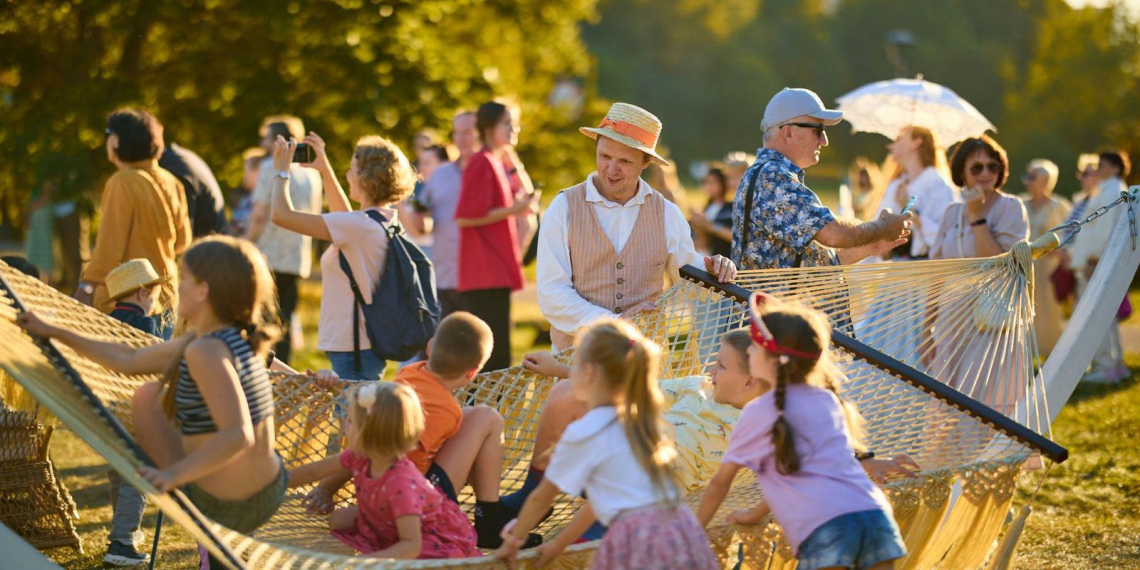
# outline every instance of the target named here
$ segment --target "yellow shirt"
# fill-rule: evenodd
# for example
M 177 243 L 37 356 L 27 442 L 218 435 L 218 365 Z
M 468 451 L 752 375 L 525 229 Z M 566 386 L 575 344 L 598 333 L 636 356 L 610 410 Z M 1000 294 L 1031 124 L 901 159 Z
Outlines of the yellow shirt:
M 708 378 L 701 376 L 674 379 L 662 380 L 659 384 L 665 398 L 664 420 L 674 427 L 674 438 L 678 452 L 678 473 L 687 493 L 702 489 L 720 467 L 731 432 L 741 411 L 728 405 L 718 403 L 713 399 Z
M 169 307 L 177 287 L 178 270 L 176 257 L 186 250 L 192 239 L 184 188 L 176 177 L 158 166 L 157 161 L 143 161 L 129 164 L 110 178 L 105 187 L 100 206 L 100 223 L 95 248 L 89 263 L 83 272 L 82 279 L 95 285 L 94 307 L 109 310 L 105 305 L 108 295 L 104 282 L 107 274 L 124 262 L 136 258 L 147 258 L 160 276 L 170 275 L 171 279 L 162 285 L 159 297 L 164 307 Z

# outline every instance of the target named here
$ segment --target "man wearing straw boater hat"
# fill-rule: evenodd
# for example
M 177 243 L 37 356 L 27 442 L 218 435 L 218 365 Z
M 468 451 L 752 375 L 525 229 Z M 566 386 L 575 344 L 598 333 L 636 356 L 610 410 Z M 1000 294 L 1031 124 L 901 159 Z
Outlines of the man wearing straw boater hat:
M 649 163 L 669 164 L 655 152 L 662 125 L 655 115 L 633 105 L 616 102 L 597 128 L 580 128 L 582 133 L 596 140 L 596 170 L 583 182 L 565 190 L 553 200 L 544 217 L 540 233 L 537 263 L 537 286 L 539 307 L 552 326 L 551 337 L 556 351 L 571 346 L 577 330 L 604 317 L 628 317 L 654 309 L 667 271 L 675 277 L 678 267 L 688 264 L 706 268 L 723 282 L 735 278 L 736 266 L 724 256 L 703 257 L 696 252 L 688 224 L 679 208 L 639 178 Z

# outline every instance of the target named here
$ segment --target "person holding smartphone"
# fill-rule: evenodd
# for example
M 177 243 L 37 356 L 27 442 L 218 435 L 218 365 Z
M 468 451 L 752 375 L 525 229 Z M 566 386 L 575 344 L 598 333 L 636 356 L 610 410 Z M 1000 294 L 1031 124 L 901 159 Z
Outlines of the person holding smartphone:
M 267 153 L 259 168 L 258 181 L 251 195 L 252 207 L 244 237 L 255 243 L 266 257 L 278 288 L 278 316 L 282 324 L 283 336 L 273 349 L 278 359 L 286 363 L 290 362 L 292 343 L 290 323 L 298 302 L 298 282 L 310 276 L 312 263 L 312 240 L 310 236 L 281 227 L 270 220 L 274 178 L 277 171 L 273 164 L 273 147 L 277 137 L 301 139 L 305 136 L 304 126 L 299 118 L 288 116 L 268 117 L 262 131 L 261 147 Z M 316 170 L 295 162 L 289 166 L 289 194 L 294 208 L 301 212 L 319 214 L 323 200 L 323 186 L 321 174 Z
M 985 135 L 960 142 L 951 161 L 952 181 L 961 188 L 964 202 L 951 205 L 944 216 L 930 255 L 931 259 L 946 259 L 990 257 L 1009 251 L 1016 242 L 1029 239 L 1029 223 L 1027 210 L 1020 199 L 1001 190 L 1009 175 L 1009 163 L 1006 151 L 991 137 Z M 971 324 L 971 328 L 964 330 L 962 315 L 969 315 L 988 293 L 983 288 L 975 298 L 945 302 L 931 309 L 936 311 L 932 329 L 923 328 L 924 346 L 922 353 L 931 374 L 1004 414 L 1010 413 L 1028 384 L 1024 363 L 994 362 L 996 358 L 1018 358 L 1019 348 L 1010 345 L 997 352 L 992 347 L 994 335 Z M 978 370 L 994 370 L 993 374 L 979 382 Z

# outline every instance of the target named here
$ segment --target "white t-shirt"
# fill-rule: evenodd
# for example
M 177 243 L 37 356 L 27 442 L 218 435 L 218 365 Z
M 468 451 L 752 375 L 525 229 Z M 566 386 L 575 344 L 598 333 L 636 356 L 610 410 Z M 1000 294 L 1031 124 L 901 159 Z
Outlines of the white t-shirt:
M 267 221 L 265 228 L 257 241 L 257 245 L 265 257 L 272 271 L 307 278 L 311 272 L 312 258 L 311 237 L 287 230 Z M 295 211 L 320 214 L 323 199 L 323 188 L 320 175 L 316 170 L 292 164 L 290 170 L 289 192 Z M 251 195 L 251 203 L 269 206 L 272 198 L 273 182 L 276 173 L 271 156 L 261 162 L 257 185 Z
M 649 476 L 637 461 L 614 408 L 610 406 L 601 406 L 591 410 L 584 416 L 567 427 L 555 448 L 544 476 L 565 493 L 580 496 L 585 489 L 596 517 L 604 525 L 609 526 L 621 511 L 645 507 L 667 500 L 679 500 L 679 493 L 670 485 L 668 497 L 657 496 Z

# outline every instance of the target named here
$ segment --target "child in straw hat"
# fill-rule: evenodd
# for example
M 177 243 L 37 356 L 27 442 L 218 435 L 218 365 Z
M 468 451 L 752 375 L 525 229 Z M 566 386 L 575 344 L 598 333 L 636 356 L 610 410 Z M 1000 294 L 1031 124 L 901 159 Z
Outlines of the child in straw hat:
M 109 295 L 108 304 L 115 303 L 110 316 L 135 328 L 152 335 L 158 335 L 158 321 L 152 316 L 159 311 L 153 291 L 154 287 L 167 279 L 158 275 L 149 260 L 142 257 L 128 261 L 117 267 L 107 275 L 106 280 Z
M 159 277 L 148 259 L 140 258 L 127 261 L 110 272 L 105 279 L 110 297 L 108 303 L 114 303 L 111 317 L 151 335 L 158 335 L 158 322 L 153 316 L 157 311 L 153 290 L 165 278 Z M 146 503 L 145 496 L 121 478 L 117 471 L 110 469 L 108 475 L 110 486 L 110 497 L 113 510 L 112 527 L 104 560 L 105 564 L 113 566 L 132 566 L 147 563 L 150 556 L 137 550 L 136 541 L 140 536 L 140 528 Z

